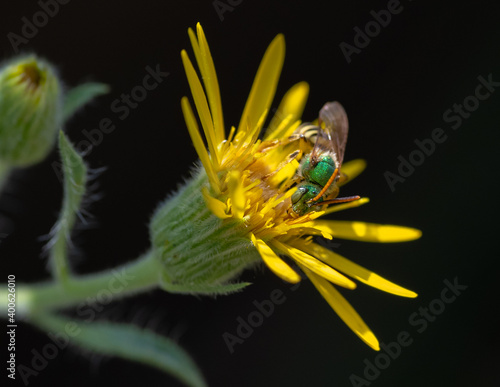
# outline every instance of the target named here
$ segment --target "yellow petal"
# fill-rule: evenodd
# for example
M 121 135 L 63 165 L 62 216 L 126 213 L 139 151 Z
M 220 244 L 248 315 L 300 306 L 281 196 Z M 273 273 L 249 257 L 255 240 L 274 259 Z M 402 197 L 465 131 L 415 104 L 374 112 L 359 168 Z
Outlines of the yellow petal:
M 337 271 L 306 253 L 296 248 L 282 244 L 275 239 L 271 244 L 283 253 L 289 256 L 300 264 L 306 267 L 317 274 L 338 285 L 350 289 L 356 289 L 356 283 L 341 274 Z
M 279 125 L 274 131 L 272 135 L 273 139 L 278 140 L 288 139 L 295 131 L 301 124 L 302 122 L 301 120 L 297 120 L 293 121 L 293 117 L 290 113 Z M 265 138 L 268 139 L 270 138 Z
M 202 62 L 200 47 L 199 48 L 198 40 L 194 32 L 191 28 L 188 28 L 188 33 L 195 57 L 196 61 L 199 65 L 199 67 Z
M 182 110 L 188 130 L 194 146 L 206 171 L 209 181 L 213 190 L 218 194 L 220 193 L 219 182 L 208 154 L 200 134 L 197 122 L 188 100 L 186 96 L 181 99 L 181 104 Z
M 206 37 L 200 23 L 197 23 L 197 30 L 198 40 L 200 51 L 200 60 L 197 59 L 201 70 L 204 84 L 210 106 L 210 110 L 212 114 L 215 132 L 216 142 L 218 144 L 224 140 L 224 129 L 222 107 L 219 86 L 214 64 Z
M 265 135 L 263 140 L 271 140 L 281 137 L 277 130 L 281 122 L 286 119 L 292 123 L 299 119 L 302 115 L 309 92 L 309 85 L 305 82 L 301 82 L 296 84 L 289 89 L 283 98 L 274 116 L 273 117 Z
M 233 216 L 239 219 L 243 218 L 244 212 L 246 205 L 246 195 L 242 185 L 240 171 L 234 170 L 229 172 L 228 181 L 228 185 L 229 193 L 231 200 L 232 208 L 233 212 Z
M 274 96 L 284 60 L 285 50 L 284 35 L 280 34 L 275 37 L 266 51 L 258 70 L 239 123 L 238 132 L 247 128 L 248 122 L 251 126 L 256 125 L 263 112 L 269 109 Z
M 369 198 L 361 198 L 361 199 L 350 202 L 340 204 L 336 204 L 329 207 L 325 210 L 324 209 L 325 215 L 344 210 L 358 207 L 365 204 L 369 203 Z
M 303 250 L 342 272 L 368 285 L 383 291 L 400 296 L 412 298 L 417 297 L 416 293 L 391 282 L 378 275 L 371 271 L 366 269 L 335 253 L 317 244 L 313 243 L 307 245 L 302 242 L 298 242 L 298 247 Z
M 320 293 L 332 308 L 353 332 L 357 335 L 368 345 L 375 350 L 380 350 L 379 343 L 376 337 L 359 315 L 343 296 L 329 283 L 320 276 L 317 275 L 301 265 L 302 268 L 311 281 Z
M 208 105 L 207 100 L 199 79 L 193 66 L 185 50 L 181 50 L 181 56 L 185 71 L 198 114 L 204 131 L 210 153 L 216 164 L 218 169 L 219 166 L 217 147 L 212 117 Z
M 214 214 L 221 219 L 225 219 L 231 216 L 226 213 L 227 208 L 226 204 L 214 198 L 209 194 L 209 193 L 205 186 L 203 189 L 202 187 L 202 194 L 208 207 L 212 212 Z
M 239 145 L 242 148 L 246 148 L 247 150 L 251 150 L 247 147 L 254 144 L 258 138 L 260 131 L 264 124 L 268 111 L 264 110 L 261 115 L 257 122 L 250 123 L 250 122 L 247 123 L 247 127 L 244 131 L 246 134 Z
M 349 180 L 337 185 L 341 186 L 351 181 L 355 178 L 361 173 L 363 172 L 367 165 L 366 161 L 362 159 L 356 159 L 350 161 L 343 164 L 342 165 L 341 172 L 347 176 Z
M 338 238 L 360 241 L 371 242 L 378 242 L 385 243 L 411 241 L 420 238 L 422 234 L 421 230 L 407 227 L 391 225 L 385 225 L 362 222 L 350 221 L 341 221 L 319 220 L 314 222 L 314 226 L 323 231 L 325 231 Z
M 264 242 L 260 239 L 256 239 L 252 233 L 251 235 L 251 239 L 254 245 L 257 249 L 263 260 L 268 267 L 278 276 L 284 280 L 290 283 L 296 283 L 300 281 L 301 277 L 287 264 L 279 257 L 275 254 L 273 250 Z

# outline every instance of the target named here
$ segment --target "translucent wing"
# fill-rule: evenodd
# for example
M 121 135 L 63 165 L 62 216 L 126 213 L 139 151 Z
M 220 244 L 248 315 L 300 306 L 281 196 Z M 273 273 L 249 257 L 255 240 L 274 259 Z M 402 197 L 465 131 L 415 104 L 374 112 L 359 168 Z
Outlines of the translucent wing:
M 342 163 L 346 147 L 348 132 L 348 122 L 347 115 L 341 104 L 335 101 L 326 103 L 319 112 L 319 122 L 320 126 L 325 126 L 319 132 L 314 148 L 311 154 L 312 160 L 317 160 L 318 156 L 325 152 L 329 152 L 333 153 L 336 164 L 339 169 Z

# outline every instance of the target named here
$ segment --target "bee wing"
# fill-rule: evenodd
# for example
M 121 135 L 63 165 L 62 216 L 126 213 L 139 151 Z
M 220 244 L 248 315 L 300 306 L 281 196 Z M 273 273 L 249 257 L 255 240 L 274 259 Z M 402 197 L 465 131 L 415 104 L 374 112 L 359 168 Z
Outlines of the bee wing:
M 331 135 L 326 131 L 318 127 L 318 131 L 316 136 L 316 140 L 313 148 L 311 152 L 311 161 L 312 165 L 316 165 L 319 161 L 320 156 L 326 154 L 330 154 L 334 159 L 337 165 L 337 158 L 334 146 L 333 145 Z
M 340 169 L 343 160 L 348 134 L 348 127 L 349 127 L 347 115 L 341 104 L 335 101 L 326 103 L 319 112 L 319 123 L 324 125 L 324 129 L 320 129 L 312 154 L 314 159 L 320 154 L 325 151 L 330 151 L 335 154 L 337 167 Z

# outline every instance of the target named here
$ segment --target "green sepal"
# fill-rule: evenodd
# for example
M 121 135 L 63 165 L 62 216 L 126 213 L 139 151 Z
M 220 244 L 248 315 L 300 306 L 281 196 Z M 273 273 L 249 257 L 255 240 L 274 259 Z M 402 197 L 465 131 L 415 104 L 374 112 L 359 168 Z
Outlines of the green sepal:
M 97 322 L 87 323 L 77 320 L 64 318 L 50 314 L 43 314 L 33 318 L 33 322 L 50 332 L 58 332 L 69 337 L 70 343 L 109 356 L 116 356 L 125 359 L 142 363 L 158 369 L 171 375 L 189 386 L 196 387 L 204 387 L 206 384 L 200 371 L 188 354 L 178 345 L 169 338 L 155 334 L 154 332 L 129 325 L 107 322 Z
M 223 284 L 173 284 L 169 281 L 168 276 L 162 275 L 160 283 L 160 287 L 167 292 L 174 293 L 193 294 L 214 296 L 217 295 L 225 295 L 236 292 L 240 291 L 252 283 L 246 282 Z
M 105 94 L 109 92 L 109 86 L 101 83 L 88 82 L 77 86 L 67 92 L 64 99 L 63 112 L 63 119 L 66 120 L 70 117 L 79 109 L 96 97 Z
M 203 187 L 208 187 L 208 179 L 204 169 L 198 168 L 190 179 L 174 194 L 161 203 L 150 221 L 150 231 L 153 253 L 163 266 L 162 277 L 162 288 L 170 292 L 189 294 L 218 295 L 231 293 L 243 289 L 248 283 L 233 283 L 244 270 L 253 266 L 262 261 L 258 252 L 252 244 L 247 235 L 245 220 L 219 219 L 208 208 L 202 193 Z

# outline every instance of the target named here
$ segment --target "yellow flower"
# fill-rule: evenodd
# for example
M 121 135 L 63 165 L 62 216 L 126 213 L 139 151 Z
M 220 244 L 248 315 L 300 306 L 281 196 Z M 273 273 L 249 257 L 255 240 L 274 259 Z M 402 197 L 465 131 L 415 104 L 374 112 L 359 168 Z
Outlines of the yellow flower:
M 363 341 L 375 350 L 379 350 L 378 340 L 357 313 L 333 285 L 351 289 L 357 288 L 354 279 L 381 290 L 404 297 L 417 297 L 416 293 L 399 286 L 313 242 L 312 236 L 332 237 L 373 242 L 397 242 L 418 239 L 422 233 L 418 230 L 404 227 L 356 222 L 317 220 L 322 216 L 369 202 L 367 198 L 326 208 L 299 216 L 290 211 L 292 194 L 296 191 L 291 182 L 299 165 L 294 157 L 299 149 L 299 141 L 287 141 L 301 123 L 300 119 L 310 87 L 304 82 L 296 84 L 285 95 L 267 129 L 263 139 L 259 139 L 273 99 L 284 59 L 285 44 L 283 35 L 278 35 L 269 46 L 260 65 L 238 126 L 232 126 L 226 138 L 219 87 L 214 65 L 203 30 L 198 23 L 196 35 L 190 28 L 188 32 L 201 75 L 202 84 L 185 50 L 181 55 L 207 146 L 204 142 L 195 116 L 187 98 L 182 98 L 181 105 L 189 132 L 206 174 L 208 183 L 199 185 L 207 207 L 219 220 L 220 224 L 239 229 L 239 236 L 251 242 L 251 246 L 258 251 L 261 259 L 277 276 L 290 283 L 297 283 L 302 278 L 282 257 L 288 257 L 299 266 L 338 315 Z M 356 160 L 343 165 L 342 171 L 352 178 L 359 174 L 365 167 L 364 161 Z M 167 247 L 173 243 L 165 234 L 161 240 Z M 171 277 L 170 287 L 176 283 Z M 234 269 L 233 275 L 240 271 Z

